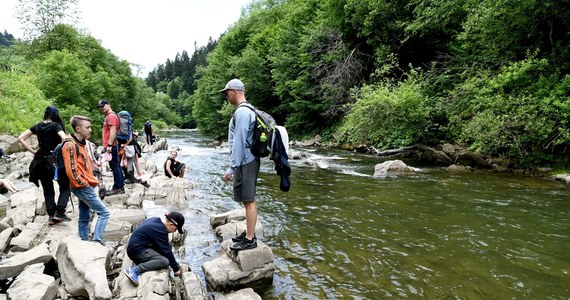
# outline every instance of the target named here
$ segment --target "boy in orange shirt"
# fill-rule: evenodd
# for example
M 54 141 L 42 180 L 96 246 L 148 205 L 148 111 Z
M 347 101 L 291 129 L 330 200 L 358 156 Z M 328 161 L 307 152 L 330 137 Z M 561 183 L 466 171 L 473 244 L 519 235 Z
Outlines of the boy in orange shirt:
M 91 211 L 92 209 L 98 216 L 93 235 L 93 241 L 103 243 L 103 234 L 110 215 L 108 210 L 96 193 L 94 189 L 99 183 L 98 179 L 93 175 L 90 158 L 86 142 L 91 137 L 91 118 L 76 115 L 71 118 L 70 122 L 74 132 L 69 136 L 70 141 L 65 143 L 62 148 L 62 156 L 64 163 L 67 177 L 69 178 L 71 191 L 79 200 L 79 211 L 78 228 L 80 238 L 85 241 L 89 240 L 89 226 Z

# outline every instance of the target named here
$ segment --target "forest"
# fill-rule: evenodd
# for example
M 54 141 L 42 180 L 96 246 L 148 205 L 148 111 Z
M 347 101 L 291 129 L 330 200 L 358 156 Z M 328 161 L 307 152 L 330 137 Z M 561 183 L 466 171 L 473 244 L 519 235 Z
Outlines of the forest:
M 447 0 L 254 0 L 243 10 L 241 18 L 220 37 L 204 46 L 194 45 L 192 56 L 185 50 L 153 69 L 144 80 L 133 76 L 128 62 L 118 59 L 94 37 L 83 34 L 72 25 L 54 22 L 39 28 L 33 38 L 18 41 L 5 31 L 0 38 L 0 105 L 11 104 L 0 123 L 0 133 L 17 134 L 38 119 L 45 104 L 51 103 L 61 108 L 65 117 L 78 113 L 93 116 L 97 125 L 102 117 L 95 107 L 100 98 L 110 99 L 115 110 L 127 109 L 136 117 L 135 122 L 139 128 L 148 116 L 160 127 L 198 128 L 205 134 L 224 139 L 233 109 L 218 92 L 229 79 L 240 78 L 245 84 L 248 101 L 273 115 L 278 122 L 285 125 L 293 139 L 303 139 L 319 135 L 334 145 L 371 145 L 379 149 L 391 149 L 420 143 L 430 145 L 446 142 L 453 142 L 486 155 L 507 158 L 520 167 L 547 166 L 567 170 L 569 162 L 570 126 L 570 0 Z

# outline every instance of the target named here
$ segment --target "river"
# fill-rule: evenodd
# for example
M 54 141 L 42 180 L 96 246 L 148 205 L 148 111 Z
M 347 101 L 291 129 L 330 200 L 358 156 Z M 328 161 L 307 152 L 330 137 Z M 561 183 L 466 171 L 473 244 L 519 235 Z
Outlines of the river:
M 273 250 L 276 268 L 273 287 L 260 293 L 263 299 L 384 299 L 389 298 L 464 299 L 567 299 L 570 295 L 570 186 L 541 177 L 529 177 L 518 174 L 500 174 L 483 171 L 471 172 L 450 172 L 435 168 L 423 167 L 420 172 L 395 178 L 373 178 L 374 165 L 383 161 L 377 157 L 330 149 L 294 148 L 320 164 L 321 168 L 312 167 L 299 160 L 292 161 L 291 191 L 286 193 L 279 191 L 279 178 L 273 170 L 273 163 L 266 158 L 262 160 L 257 196 L 260 221 L 264 229 L 263 241 Z M 232 187 L 221 179 L 229 160 L 229 152 L 213 147 L 213 140 L 194 131 L 173 131 L 161 133 L 171 147 L 180 147 L 179 159 L 191 167 L 185 178 L 196 184 L 188 196 L 188 207 L 183 210 L 187 218 L 186 260 L 194 272 L 204 278 L 200 265 L 218 256 L 219 243 L 209 224 L 209 217 L 241 206 L 231 200 Z M 161 164 L 167 156 L 167 150 L 148 155 L 149 159 Z

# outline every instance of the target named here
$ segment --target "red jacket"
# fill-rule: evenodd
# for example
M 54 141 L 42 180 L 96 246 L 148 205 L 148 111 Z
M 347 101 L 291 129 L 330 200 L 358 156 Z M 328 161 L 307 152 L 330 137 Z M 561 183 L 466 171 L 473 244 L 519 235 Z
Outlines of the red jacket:
M 89 153 L 86 147 L 85 141 L 81 142 L 77 140 L 72 136 L 68 136 L 72 139 L 62 147 L 62 155 L 67 176 L 69 178 L 72 189 L 91 187 L 97 186 L 99 182 L 97 178 L 93 175 Z M 77 145 L 80 153 L 77 153 L 75 145 Z

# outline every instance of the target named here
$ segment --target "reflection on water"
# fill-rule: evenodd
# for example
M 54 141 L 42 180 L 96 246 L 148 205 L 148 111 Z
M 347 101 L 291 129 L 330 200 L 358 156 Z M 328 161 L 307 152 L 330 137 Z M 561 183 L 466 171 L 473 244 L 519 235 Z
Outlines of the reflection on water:
M 272 162 L 263 159 L 258 189 L 258 206 L 264 230 L 264 242 L 271 247 L 275 256 L 276 271 L 273 288 L 262 294 L 263 299 L 305 299 L 452 298 L 478 299 L 529 298 L 567 298 L 570 293 L 570 187 L 546 179 L 484 172 L 454 173 L 427 168 L 414 175 L 383 179 L 372 178 L 375 164 L 381 161 L 376 157 L 331 150 L 295 149 L 304 153 L 320 167 L 312 167 L 301 161 L 292 161 L 292 190 L 287 194 L 279 190 L 279 178 L 274 174 Z M 200 265 L 216 256 L 219 245 L 209 225 L 209 216 L 240 207 L 231 200 L 231 184 L 221 180 L 229 159 L 228 152 L 214 147 L 211 140 L 195 132 L 181 131 L 165 133 L 170 147 L 181 147 L 179 158 L 192 170 L 185 176 L 200 187 L 192 191 L 185 214 L 188 220 L 187 259 L 194 272 L 203 276 Z M 167 151 L 150 155 L 152 160 L 161 163 L 167 158 Z

